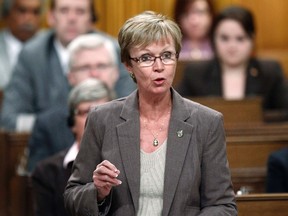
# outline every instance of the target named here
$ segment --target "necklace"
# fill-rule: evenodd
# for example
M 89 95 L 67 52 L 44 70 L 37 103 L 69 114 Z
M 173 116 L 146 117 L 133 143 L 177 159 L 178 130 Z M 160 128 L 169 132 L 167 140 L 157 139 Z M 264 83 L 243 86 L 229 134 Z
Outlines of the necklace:
M 149 129 L 147 123 L 147 119 L 143 119 L 144 125 L 144 126 L 152 135 L 154 137 L 153 142 L 154 143 L 152 143 L 154 147 L 157 147 L 159 145 L 159 141 L 158 138 L 159 134 L 163 131 L 164 126 L 164 122 L 169 115 L 170 112 L 169 111 L 167 117 L 164 118 L 160 126 L 159 131 L 155 134 Z

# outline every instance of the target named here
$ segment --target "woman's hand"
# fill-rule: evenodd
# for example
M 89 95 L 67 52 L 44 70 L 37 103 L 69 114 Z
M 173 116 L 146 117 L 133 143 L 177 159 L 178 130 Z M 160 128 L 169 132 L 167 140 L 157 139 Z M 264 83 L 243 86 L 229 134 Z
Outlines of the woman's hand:
M 93 173 L 93 182 L 95 186 L 97 189 L 97 199 L 98 201 L 102 201 L 107 196 L 108 196 L 113 186 L 117 186 L 123 183 L 119 180 L 117 178 L 120 173 L 120 172 L 112 163 L 107 160 L 103 160 L 100 164 L 99 163 Z

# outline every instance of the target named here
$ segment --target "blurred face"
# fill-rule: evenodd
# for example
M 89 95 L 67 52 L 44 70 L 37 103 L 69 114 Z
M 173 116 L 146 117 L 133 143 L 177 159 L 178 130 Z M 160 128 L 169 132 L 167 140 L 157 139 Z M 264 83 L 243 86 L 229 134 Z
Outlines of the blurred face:
M 63 45 L 63 46 L 67 46 L 73 39 L 82 34 L 86 33 L 91 30 L 92 24 L 91 18 L 90 1 L 88 0 L 55 0 L 55 7 L 48 15 L 48 19 L 49 23 L 55 30 L 58 38 Z
M 21 41 L 25 42 L 25 41 L 29 39 L 35 34 L 38 29 L 40 22 L 40 9 L 41 5 L 39 0 L 15 0 L 15 1 L 7 18 L 7 24 L 12 34 Z
M 209 30 L 211 25 L 212 19 L 210 14 L 209 7 L 208 3 L 204 0 L 197 0 L 195 1 L 190 3 L 188 7 L 187 11 L 182 17 L 180 21 L 180 24 L 183 32 L 185 36 L 192 40 L 197 40 L 206 39 Z
M 135 47 L 130 50 L 130 57 L 145 60 L 157 57 L 151 66 L 143 66 L 143 64 L 134 60 L 131 60 L 132 65 L 130 66 L 126 64 L 127 69 L 130 73 L 134 73 L 137 83 L 139 91 L 139 94 L 148 95 L 159 95 L 167 93 L 172 85 L 175 73 L 177 63 L 177 59 L 175 59 L 175 47 L 174 43 L 171 37 L 164 40 L 157 41 L 143 48 L 139 47 Z M 159 57 L 160 55 L 164 58 L 172 56 L 174 59 L 168 64 L 164 64 Z
M 78 145 L 79 145 L 82 138 L 84 132 L 85 124 L 87 118 L 88 112 L 89 114 L 90 109 L 98 105 L 108 102 L 108 98 L 103 98 L 96 101 L 84 102 L 83 102 L 78 105 L 76 109 L 76 113 L 74 117 L 75 123 L 72 129 L 73 133 L 75 136 L 77 143 L 78 141 Z
M 215 45 L 216 51 L 220 60 L 225 64 L 229 66 L 237 66 L 242 64 L 246 64 L 251 55 L 253 47 L 253 43 L 252 39 L 248 36 L 242 27 L 237 21 L 231 20 L 223 20 L 218 26 L 215 31 L 214 41 Z
M 111 56 L 107 50 L 103 45 L 95 49 L 88 49 L 82 50 L 77 53 L 76 54 L 73 59 L 73 65 L 71 71 L 68 75 L 69 83 L 74 86 L 86 79 L 91 78 L 95 78 L 100 80 L 104 82 L 111 89 L 113 89 L 119 75 L 117 66 L 111 61 Z

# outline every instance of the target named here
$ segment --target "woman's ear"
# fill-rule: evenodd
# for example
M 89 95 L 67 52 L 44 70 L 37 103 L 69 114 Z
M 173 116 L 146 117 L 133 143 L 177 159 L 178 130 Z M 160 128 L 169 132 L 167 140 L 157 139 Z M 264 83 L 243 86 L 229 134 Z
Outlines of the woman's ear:
M 130 73 L 132 72 L 132 66 L 126 62 L 125 61 L 124 65 L 127 71 Z

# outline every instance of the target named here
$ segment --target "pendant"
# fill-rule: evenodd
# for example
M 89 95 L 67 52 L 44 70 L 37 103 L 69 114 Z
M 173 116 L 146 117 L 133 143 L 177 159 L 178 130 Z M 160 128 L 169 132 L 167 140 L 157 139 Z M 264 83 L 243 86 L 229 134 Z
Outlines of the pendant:
M 155 137 L 153 141 L 153 146 L 156 146 L 154 147 L 158 146 L 159 142 Z

